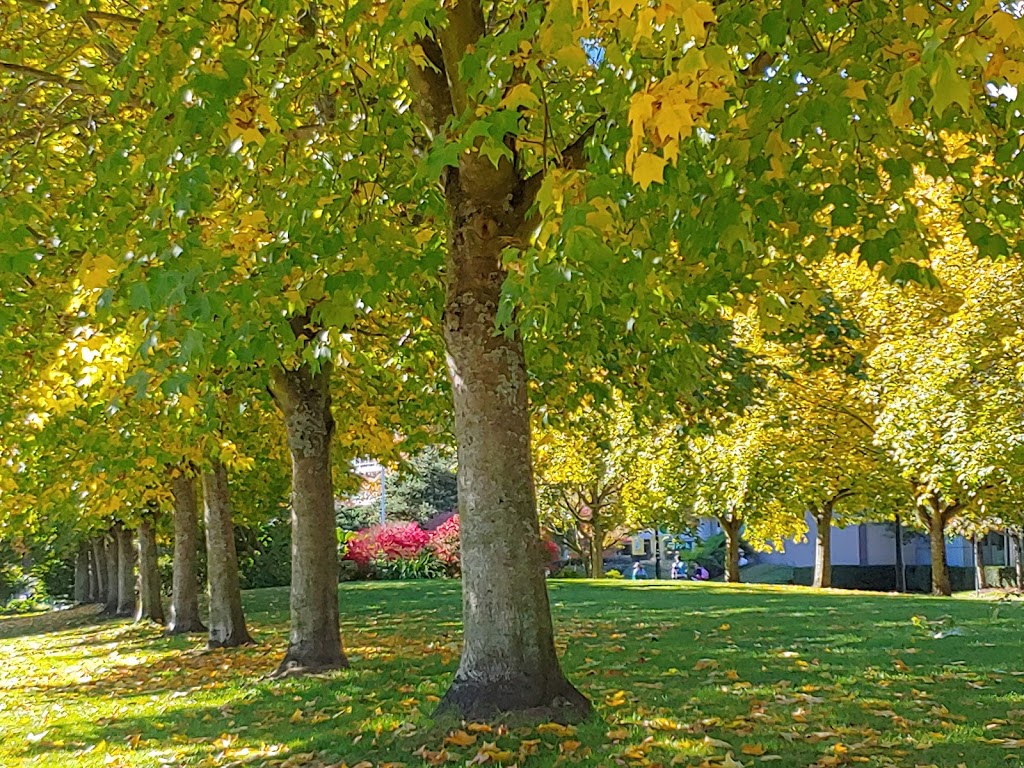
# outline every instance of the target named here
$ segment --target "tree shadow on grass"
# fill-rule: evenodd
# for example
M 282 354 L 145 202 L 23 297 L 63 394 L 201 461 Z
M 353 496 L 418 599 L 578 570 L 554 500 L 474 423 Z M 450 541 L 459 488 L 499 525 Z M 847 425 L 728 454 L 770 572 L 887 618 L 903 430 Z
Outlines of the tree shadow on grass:
M 553 583 L 552 604 L 566 672 L 596 704 L 603 719 L 581 726 L 570 755 L 552 734 L 525 734 L 519 740 L 543 739 L 532 767 L 577 760 L 583 766 L 631 765 L 627 750 L 667 765 L 676 757 L 696 766 L 712 741 L 731 744 L 737 758 L 744 743 L 783 756 L 779 766 L 807 766 L 827 758 L 862 756 L 880 766 L 891 756 L 895 765 L 996 766 L 1016 752 L 981 740 L 1024 737 L 1024 695 L 1017 693 L 1022 675 L 1021 605 L 996 609 L 983 603 L 794 590 L 670 584 L 623 585 L 610 592 L 602 583 Z M 413 751 L 449 749 L 464 765 L 490 733 L 461 749 L 433 731 L 427 717 L 454 671 L 460 649 L 458 584 L 346 585 L 340 592 L 343 636 L 353 668 L 327 677 L 265 680 L 284 643 L 213 653 L 183 650 L 159 635 L 130 635 L 134 653 L 152 652 L 154 662 L 122 663 L 115 655 L 108 673 L 88 686 L 60 680 L 37 691 L 48 701 L 67 701 L 69 710 L 99 701 L 112 705 L 102 715 L 69 717 L 51 722 L 46 734 L 23 752 L 74 765 L 77 751 L 104 741 L 114 749 L 164 754 L 165 759 L 209 758 L 214 765 L 269 765 L 297 755 L 316 755 L 295 764 L 373 761 L 423 764 Z M 277 604 L 279 594 L 254 596 L 255 603 Z M 612 727 L 628 733 L 615 741 L 606 736 Z M 282 616 L 267 614 L 275 628 L 283 628 Z

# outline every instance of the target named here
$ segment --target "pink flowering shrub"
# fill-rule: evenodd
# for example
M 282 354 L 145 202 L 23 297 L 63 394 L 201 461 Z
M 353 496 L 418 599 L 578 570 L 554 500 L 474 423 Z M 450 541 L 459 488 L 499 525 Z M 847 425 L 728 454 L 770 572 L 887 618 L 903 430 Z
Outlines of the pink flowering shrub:
M 460 572 L 460 539 L 459 516 L 454 515 L 431 532 L 431 537 L 428 546 L 447 571 L 452 576 L 458 576 Z
M 357 532 L 348 540 L 345 558 L 356 562 L 361 568 L 368 569 L 373 562 L 379 560 L 390 561 L 415 557 L 424 549 L 430 539 L 430 533 L 424 530 L 416 523 L 401 522 L 380 526 L 374 526 Z
M 343 558 L 356 564 L 363 577 L 372 574 L 379 578 L 412 578 L 445 575 L 457 578 L 460 574 L 460 539 L 459 516 L 455 515 L 431 531 L 425 531 L 417 523 L 401 522 L 367 528 L 348 536 Z M 545 538 L 541 543 L 547 561 L 557 561 L 559 554 L 557 543 Z

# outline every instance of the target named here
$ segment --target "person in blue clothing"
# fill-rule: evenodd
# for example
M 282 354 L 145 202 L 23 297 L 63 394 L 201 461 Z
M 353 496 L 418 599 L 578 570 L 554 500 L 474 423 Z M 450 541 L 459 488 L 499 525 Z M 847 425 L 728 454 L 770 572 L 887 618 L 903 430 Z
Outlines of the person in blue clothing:
M 646 579 L 647 575 L 645 568 L 641 562 L 636 562 L 633 567 L 631 574 L 631 580 Z
M 674 557 L 671 568 L 671 579 L 676 580 L 682 580 L 686 578 L 687 574 L 687 565 L 682 561 L 677 553 Z

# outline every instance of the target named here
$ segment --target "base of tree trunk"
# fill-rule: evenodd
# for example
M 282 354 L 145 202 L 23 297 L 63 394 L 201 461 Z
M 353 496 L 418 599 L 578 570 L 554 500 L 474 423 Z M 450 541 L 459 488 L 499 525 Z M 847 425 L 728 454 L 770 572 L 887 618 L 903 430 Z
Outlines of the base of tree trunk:
M 198 619 L 187 622 L 179 622 L 173 619 L 169 625 L 168 625 L 164 634 L 167 636 L 172 636 L 190 634 L 201 634 L 207 632 L 207 627 Z
M 339 656 L 332 655 L 300 654 L 294 652 L 290 649 L 275 671 L 269 677 L 273 679 L 280 679 L 289 677 L 319 674 L 349 668 L 349 662 L 343 654 Z
M 241 630 L 232 632 L 231 634 L 224 638 L 215 639 L 211 638 L 208 639 L 207 648 L 211 650 L 216 649 L 229 648 L 255 645 L 255 642 L 244 627 Z
M 520 723 L 555 722 L 565 724 L 579 723 L 592 713 L 592 704 L 557 670 L 549 679 L 548 684 L 538 687 L 536 678 L 524 676 L 497 681 L 493 680 L 480 681 L 464 679 L 454 681 L 435 710 L 434 717 L 456 716 L 460 719 L 473 721 L 498 719 Z

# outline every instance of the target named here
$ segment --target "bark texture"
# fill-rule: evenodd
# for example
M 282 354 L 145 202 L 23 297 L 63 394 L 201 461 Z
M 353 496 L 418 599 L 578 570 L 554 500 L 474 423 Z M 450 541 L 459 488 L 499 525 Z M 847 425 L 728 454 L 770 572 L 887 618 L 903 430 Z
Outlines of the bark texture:
M 720 521 L 726 540 L 726 581 L 732 583 L 741 583 L 739 560 L 740 554 L 740 538 L 741 520 L 730 516 Z
M 136 621 L 149 620 L 162 624 L 165 620 L 162 599 L 158 563 L 158 550 L 155 533 L 155 522 L 153 516 L 147 516 L 140 524 L 138 530 L 138 546 L 139 586 L 137 606 L 135 616 Z
M 917 509 L 918 518 L 929 533 L 932 583 L 932 593 L 936 595 L 948 596 L 952 593 L 946 548 L 946 527 L 959 511 L 960 506 L 957 502 L 947 503 L 936 493 L 930 493 L 922 497 Z
M 496 332 L 498 307 L 505 275 L 502 265 L 503 244 L 518 226 L 501 203 L 492 207 L 478 196 L 469 195 L 454 171 L 445 184 L 451 224 L 448 236 L 448 283 L 444 329 L 454 400 L 458 463 L 463 596 L 464 644 L 458 671 L 438 710 L 470 719 L 487 719 L 502 711 L 535 712 L 538 716 L 577 719 L 589 713 L 590 703 L 566 680 L 557 658 L 544 574 L 532 468 L 526 370 L 522 341 L 517 335 Z
M 93 553 L 94 579 L 96 583 L 96 592 L 94 596 L 94 602 L 104 604 L 107 598 L 107 578 L 108 570 L 106 542 L 104 536 L 97 536 L 92 543 Z
M 207 567 L 209 590 L 208 646 L 212 648 L 242 646 L 253 642 L 248 632 L 242 606 L 238 567 L 226 470 L 220 463 L 215 463 L 211 471 L 204 474 L 202 478 L 207 557 Z
M 454 403 L 456 443 L 458 448 L 464 632 L 463 652 L 456 675 L 438 710 L 470 719 L 489 718 L 502 711 L 531 719 L 579 719 L 589 714 L 590 704 L 564 677 L 556 655 L 543 566 L 531 457 L 526 365 L 521 337 L 511 329 L 498 328 L 498 313 L 505 276 L 503 250 L 526 240 L 533 225 L 526 218 L 543 180 L 542 172 L 524 178 L 515 157 L 493 162 L 479 151 L 462 152 L 457 168 L 446 168 L 443 175 L 448 224 L 444 331 Z M 432 135 L 441 134 L 451 116 L 462 126 L 472 121 L 475 111 L 470 87 L 463 79 L 463 57 L 488 33 L 483 6 L 478 0 L 462 0 L 444 7 L 445 22 L 416 40 L 426 59 L 408 68 L 414 106 Z M 556 158 L 563 167 L 583 167 L 586 131 Z
M 198 518 L 195 478 L 185 473 L 184 469 L 179 469 L 170 482 L 173 498 L 173 515 L 174 543 L 172 577 L 172 596 L 167 635 L 205 632 L 206 628 L 200 618 L 197 556 L 199 541 Z
M 104 548 L 107 567 L 105 584 L 106 588 L 104 614 L 112 616 L 116 615 L 119 601 L 119 551 L 117 531 L 119 527 L 113 527 L 108 538 L 104 538 Z
M 130 617 L 134 615 L 136 603 L 136 575 L 135 571 L 136 555 L 132 533 L 128 528 L 118 527 L 116 537 L 116 544 L 118 552 L 117 603 L 116 616 Z
M 292 466 L 292 578 L 290 594 L 290 633 L 288 649 L 277 674 L 312 672 L 346 667 L 348 663 L 342 650 L 339 627 L 338 584 L 338 559 L 330 455 L 334 426 L 329 388 L 330 364 L 326 362 L 317 373 L 305 364 L 296 370 L 276 369 L 272 381 L 273 396 L 283 412 Z
M 81 542 L 76 555 L 75 566 L 74 599 L 77 604 L 86 604 L 89 600 L 90 585 L 89 560 L 89 545 L 85 542 Z
M 813 512 L 816 524 L 814 576 L 813 586 L 821 588 L 827 588 L 832 586 L 831 533 L 833 514 L 833 508 L 831 504 L 825 504 Z

